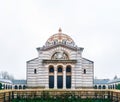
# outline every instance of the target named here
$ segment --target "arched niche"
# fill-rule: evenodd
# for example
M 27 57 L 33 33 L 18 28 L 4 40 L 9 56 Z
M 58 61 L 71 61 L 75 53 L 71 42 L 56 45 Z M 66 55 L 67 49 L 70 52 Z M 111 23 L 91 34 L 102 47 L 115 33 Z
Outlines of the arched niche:
M 60 52 L 56 52 L 52 55 L 51 59 L 54 60 L 68 60 L 69 58 L 68 54 L 67 53 L 63 51 L 58 51 Z

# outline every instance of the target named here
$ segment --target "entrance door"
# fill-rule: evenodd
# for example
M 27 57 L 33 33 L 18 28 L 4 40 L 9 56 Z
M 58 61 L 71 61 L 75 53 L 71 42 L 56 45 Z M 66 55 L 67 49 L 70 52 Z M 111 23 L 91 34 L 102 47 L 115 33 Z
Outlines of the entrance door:
M 54 88 L 54 76 L 49 76 L 49 88 Z
M 57 76 L 57 88 L 63 88 L 63 76 Z
M 71 88 L 71 76 L 66 76 L 66 88 Z

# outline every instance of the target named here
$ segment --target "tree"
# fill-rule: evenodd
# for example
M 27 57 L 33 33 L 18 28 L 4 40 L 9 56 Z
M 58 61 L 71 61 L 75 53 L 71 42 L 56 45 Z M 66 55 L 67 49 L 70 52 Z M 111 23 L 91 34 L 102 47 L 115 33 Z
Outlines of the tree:
M 114 81 L 116 79 L 118 79 L 117 75 L 115 75 L 114 77 Z
M 14 80 L 14 79 L 13 75 L 8 74 L 8 72 L 4 71 L 3 70 L 0 74 L 0 78 L 5 79 L 12 80 L 10 81 Z
M 120 91 L 120 85 L 119 83 L 116 87 L 116 89 L 119 89 Z

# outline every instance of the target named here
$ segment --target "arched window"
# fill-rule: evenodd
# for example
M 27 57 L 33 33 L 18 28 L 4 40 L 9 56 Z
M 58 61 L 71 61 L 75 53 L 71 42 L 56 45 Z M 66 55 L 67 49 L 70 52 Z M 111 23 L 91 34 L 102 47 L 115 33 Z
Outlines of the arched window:
M 94 88 L 97 89 L 97 85 L 95 85 Z
M 54 45 L 56 45 L 56 41 L 54 41 Z
M 71 72 L 71 66 L 67 66 L 66 71 L 67 72 Z
M 83 73 L 86 74 L 86 69 L 84 69 Z
M 49 67 L 49 71 L 50 73 L 54 72 L 54 67 L 52 66 Z
M 66 68 L 66 88 L 71 88 L 71 66 L 69 64 Z
M 62 67 L 60 66 L 58 66 L 58 72 L 62 72 Z
M 22 89 L 22 87 L 23 86 L 19 85 L 19 89 Z
M 100 84 L 98 88 L 101 89 L 101 85 Z
M 23 89 L 27 88 L 25 87 L 27 86 L 23 85 Z
M 62 44 L 66 44 L 66 40 L 62 40 Z
M 37 72 L 36 68 L 35 70 L 34 68 L 34 74 L 38 73 Z
M 16 89 L 18 89 L 18 86 L 16 85 L 13 87 Z
M 58 42 L 58 40 L 54 40 L 54 44 L 55 46 Z
M 106 87 L 107 86 L 103 85 L 103 89 L 106 89 Z

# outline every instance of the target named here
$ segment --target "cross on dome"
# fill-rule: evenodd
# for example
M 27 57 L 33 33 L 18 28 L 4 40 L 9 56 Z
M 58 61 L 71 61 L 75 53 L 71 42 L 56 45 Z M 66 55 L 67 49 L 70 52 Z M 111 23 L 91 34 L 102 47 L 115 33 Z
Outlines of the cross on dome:
M 62 29 L 60 27 L 58 31 L 60 34 L 62 31 Z

